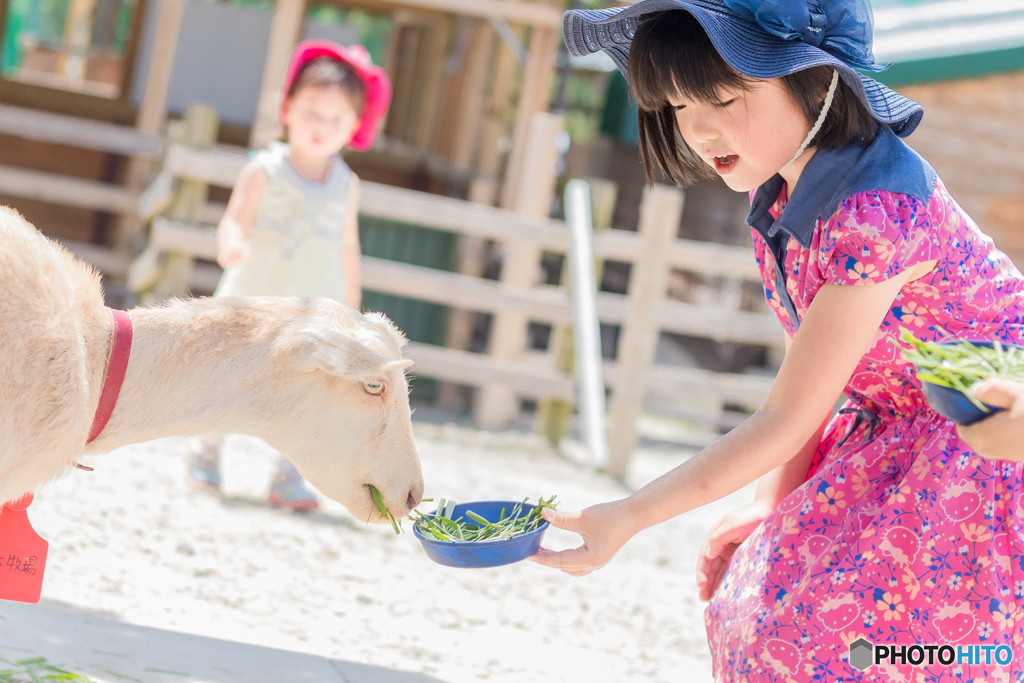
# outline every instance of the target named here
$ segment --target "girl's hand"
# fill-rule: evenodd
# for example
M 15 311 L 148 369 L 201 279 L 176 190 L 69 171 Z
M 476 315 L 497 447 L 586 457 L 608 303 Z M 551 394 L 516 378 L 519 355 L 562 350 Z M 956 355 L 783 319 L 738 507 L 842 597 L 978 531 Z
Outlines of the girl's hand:
M 251 160 L 243 168 L 233 189 L 227 206 L 217 229 L 217 243 L 218 247 L 217 262 L 223 269 L 240 264 L 250 256 L 250 249 L 246 236 L 249 229 L 254 223 L 263 193 L 269 181 L 268 175 L 256 160 Z
M 219 245 L 217 260 L 218 264 L 223 268 L 228 268 L 239 264 L 245 261 L 250 255 L 250 250 L 247 242 L 243 239 L 233 239 L 229 240 L 225 240 L 223 244 Z
M 957 430 L 961 438 L 982 457 L 999 460 L 1024 461 L 1024 384 L 1001 378 L 991 378 L 972 387 L 973 394 L 980 400 L 988 404 L 1005 410 L 970 426 L 957 425 Z
M 540 564 L 559 569 L 573 576 L 583 576 L 607 564 L 619 550 L 638 530 L 624 500 L 595 505 L 580 512 L 569 513 L 546 509 L 542 511 L 543 517 L 555 527 L 575 532 L 583 536 L 584 544 L 574 549 L 558 552 L 541 549 L 529 559 Z
M 697 565 L 697 583 L 700 599 L 705 602 L 709 600 L 718 586 L 733 555 L 739 546 L 772 511 L 772 507 L 761 501 L 755 501 L 728 514 L 716 523 L 709 532 L 700 549 Z

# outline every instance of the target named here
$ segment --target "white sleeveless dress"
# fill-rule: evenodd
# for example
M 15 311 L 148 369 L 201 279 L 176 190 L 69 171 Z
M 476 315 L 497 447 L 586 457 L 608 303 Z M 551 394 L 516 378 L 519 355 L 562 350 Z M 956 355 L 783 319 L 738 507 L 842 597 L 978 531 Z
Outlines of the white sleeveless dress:
M 281 142 L 274 142 L 254 157 L 268 175 L 269 181 L 262 196 L 254 223 L 248 234 L 251 254 L 245 261 L 224 271 L 214 296 L 259 296 L 328 297 L 347 304 L 347 291 L 344 267 L 341 260 L 342 232 L 347 215 L 348 193 L 352 171 L 339 156 L 335 155 L 326 182 L 307 180 L 297 172 L 288 157 L 288 146 Z

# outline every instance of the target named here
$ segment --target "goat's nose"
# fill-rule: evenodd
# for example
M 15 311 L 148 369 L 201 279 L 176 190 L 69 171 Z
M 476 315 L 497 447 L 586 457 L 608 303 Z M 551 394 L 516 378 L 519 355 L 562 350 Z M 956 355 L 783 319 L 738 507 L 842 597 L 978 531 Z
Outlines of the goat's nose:
M 407 499 L 407 505 L 409 510 L 416 508 L 420 502 L 421 495 L 416 493 L 415 489 L 411 489 L 409 493 Z

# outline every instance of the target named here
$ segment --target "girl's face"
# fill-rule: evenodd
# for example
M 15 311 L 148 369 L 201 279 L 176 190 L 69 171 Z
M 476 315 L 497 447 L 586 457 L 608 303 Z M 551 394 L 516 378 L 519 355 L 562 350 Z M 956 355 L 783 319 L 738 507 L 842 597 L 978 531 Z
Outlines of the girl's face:
M 286 100 L 283 110 L 283 122 L 288 132 L 289 145 L 308 155 L 327 156 L 337 153 L 350 142 L 359 124 L 359 114 L 353 105 L 350 96 L 337 86 L 307 86 L 300 88 Z
M 710 103 L 689 100 L 678 94 L 671 96 L 669 102 L 676 110 L 676 121 L 683 140 L 736 191 L 748 191 L 762 184 L 775 175 L 791 159 L 810 130 L 811 125 L 790 93 L 779 79 L 758 80 L 748 79 L 747 89 L 724 89 L 719 92 L 719 101 Z

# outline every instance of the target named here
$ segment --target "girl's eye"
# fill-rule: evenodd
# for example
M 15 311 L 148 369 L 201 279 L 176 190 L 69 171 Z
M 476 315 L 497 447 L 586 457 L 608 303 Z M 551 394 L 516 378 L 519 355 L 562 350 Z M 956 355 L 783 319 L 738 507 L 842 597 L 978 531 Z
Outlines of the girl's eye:
M 682 104 L 673 106 L 673 110 L 678 111 L 683 110 L 686 106 L 685 104 Z
M 373 395 L 377 395 L 382 391 L 383 387 L 383 383 L 379 382 L 364 382 L 364 388 L 367 393 Z
M 716 108 L 723 109 L 735 102 L 736 98 L 732 98 L 727 101 L 715 103 L 714 105 Z

